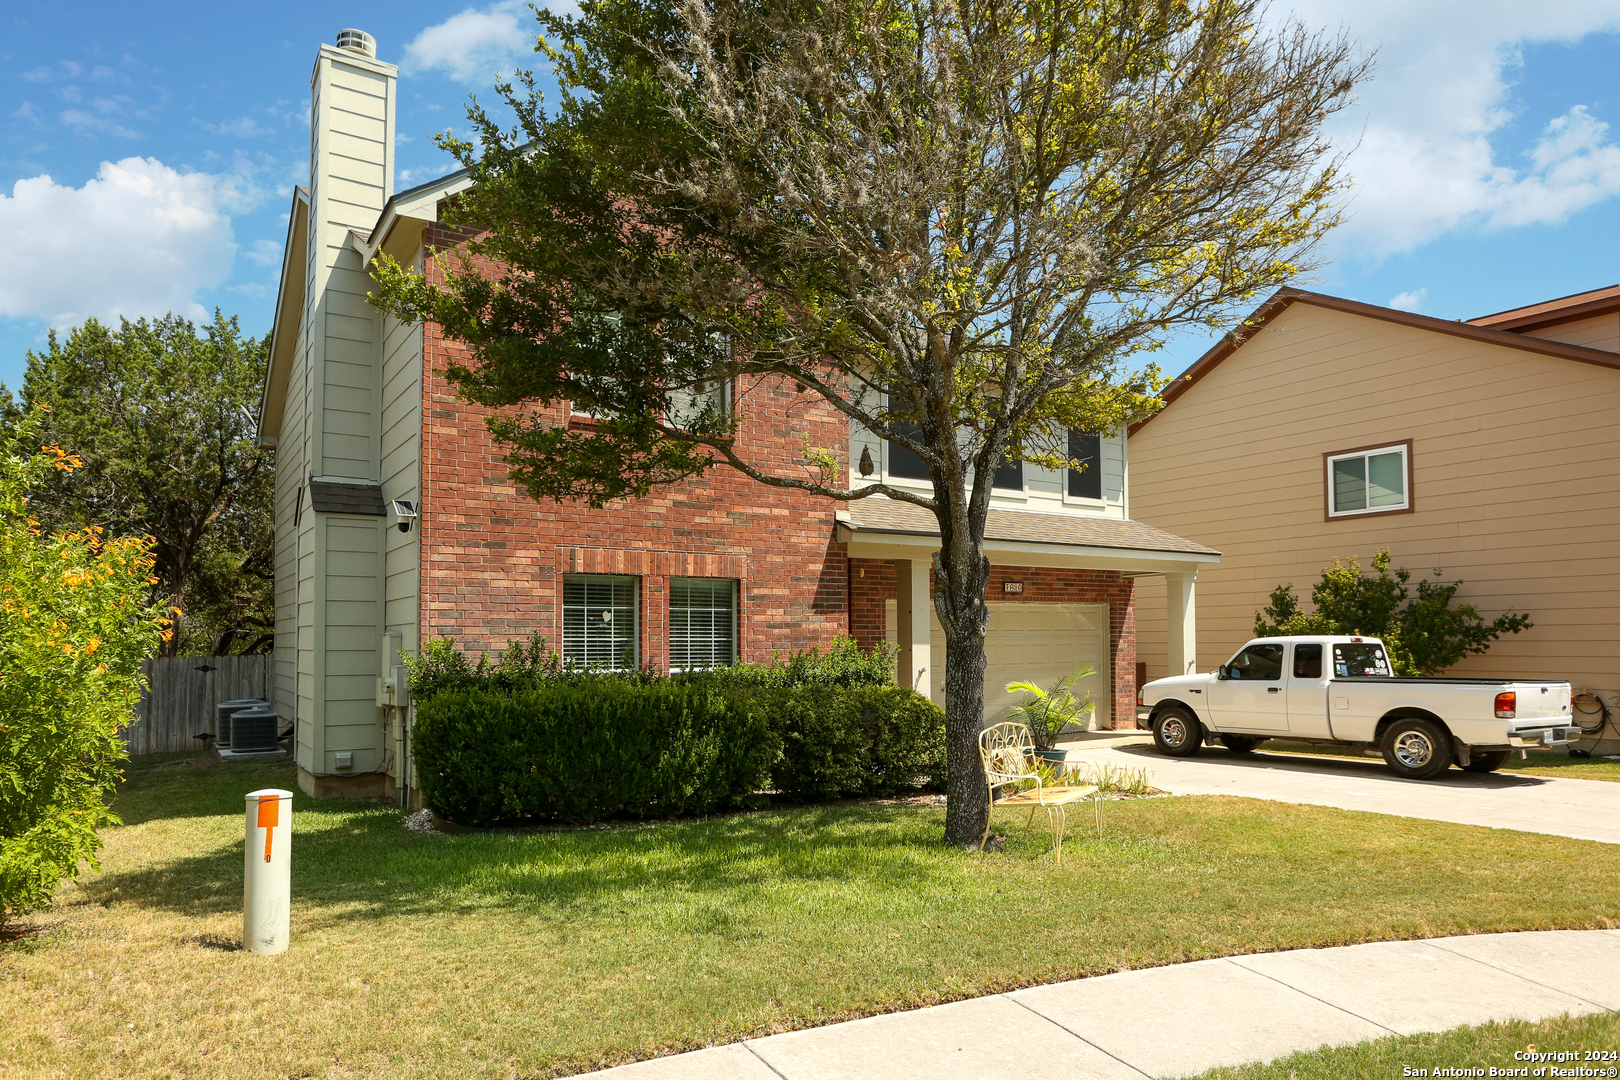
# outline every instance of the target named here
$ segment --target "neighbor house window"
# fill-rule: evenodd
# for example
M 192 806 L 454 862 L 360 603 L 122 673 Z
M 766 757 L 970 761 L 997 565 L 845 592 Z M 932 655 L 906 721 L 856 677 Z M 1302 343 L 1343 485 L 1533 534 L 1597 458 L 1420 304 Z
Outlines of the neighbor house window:
M 734 663 L 737 655 L 737 582 L 724 579 L 675 579 L 670 582 L 669 662 L 671 670 L 707 669 Z
M 1067 469 L 1067 493 L 1070 497 L 1097 500 L 1102 500 L 1102 483 L 1101 442 L 1100 434 L 1096 432 L 1084 432 L 1071 429 L 1068 434 L 1068 457 L 1083 464 L 1084 469 Z
M 563 611 L 562 660 L 566 666 L 582 668 L 633 669 L 637 667 L 637 642 L 638 578 L 589 575 L 565 575 L 563 579 Z
M 887 441 L 888 459 L 887 473 L 891 477 L 929 481 L 931 477 L 931 470 L 922 457 L 908 448 L 894 441 Z M 920 443 L 922 439 L 922 425 L 895 421 L 892 425 L 896 432 Z
M 1328 516 L 1333 517 L 1396 512 L 1410 510 L 1410 442 L 1325 454 Z

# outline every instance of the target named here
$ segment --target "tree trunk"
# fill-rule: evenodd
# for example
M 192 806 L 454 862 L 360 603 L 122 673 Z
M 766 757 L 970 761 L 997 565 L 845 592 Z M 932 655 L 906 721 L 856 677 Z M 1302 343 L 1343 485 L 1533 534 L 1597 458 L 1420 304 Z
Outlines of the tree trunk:
M 989 796 L 979 755 L 979 741 L 984 719 L 984 678 L 987 663 L 984 648 L 988 619 L 984 597 L 991 565 L 981 552 L 982 544 L 967 544 L 952 567 L 946 564 L 944 546 L 935 569 L 935 604 L 946 640 L 944 684 L 948 775 L 947 790 L 946 842 L 954 846 L 978 848 L 984 838 L 989 812 Z

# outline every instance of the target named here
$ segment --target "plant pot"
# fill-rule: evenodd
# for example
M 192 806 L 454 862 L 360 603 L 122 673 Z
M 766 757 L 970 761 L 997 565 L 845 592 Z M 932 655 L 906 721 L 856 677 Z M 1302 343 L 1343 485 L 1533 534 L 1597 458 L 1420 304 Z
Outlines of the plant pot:
M 1068 750 L 1064 748 L 1055 748 L 1047 750 L 1037 749 L 1033 751 L 1034 756 L 1050 764 L 1060 765 L 1065 762 Z

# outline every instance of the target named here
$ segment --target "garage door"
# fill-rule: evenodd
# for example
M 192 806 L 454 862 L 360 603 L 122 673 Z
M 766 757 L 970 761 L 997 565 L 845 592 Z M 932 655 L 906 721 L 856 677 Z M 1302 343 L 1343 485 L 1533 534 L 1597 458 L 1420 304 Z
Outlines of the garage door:
M 1112 721 L 1108 655 L 1109 605 L 1029 602 L 989 602 L 990 615 L 986 648 L 985 722 L 999 722 L 1022 696 L 1005 692 L 1007 682 L 1026 679 L 1047 687 L 1080 664 L 1089 665 L 1097 673 L 1077 684 L 1076 692 L 1087 690 L 1096 706 L 1099 726 L 1105 727 Z M 937 617 L 931 612 L 933 701 L 943 702 L 945 642 Z M 897 613 L 894 599 L 886 602 L 886 640 L 896 642 Z

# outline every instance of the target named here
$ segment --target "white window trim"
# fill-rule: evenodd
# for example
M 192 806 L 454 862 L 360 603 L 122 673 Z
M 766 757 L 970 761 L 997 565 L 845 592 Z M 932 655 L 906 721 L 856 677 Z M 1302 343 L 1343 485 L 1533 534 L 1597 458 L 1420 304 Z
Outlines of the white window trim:
M 1412 487 L 1410 446 L 1406 441 L 1384 445 L 1328 454 L 1324 454 L 1324 477 L 1327 518 L 1332 519 L 1404 512 L 1412 508 Z M 1399 505 L 1369 507 L 1353 510 L 1338 510 L 1335 505 L 1336 492 L 1334 488 L 1333 469 L 1335 463 L 1356 458 L 1364 459 L 1393 452 L 1401 455 L 1402 500 Z
M 684 577 L 669 579 L 666 595 L 671 598 L 668 607 L 669 632 L 666 636 L 669 669 L 671 673 L 712 670 L 704 667 L 695 668 L 677 666 L 674 662 L 674 606 L 673 601 L 674 585 L 676 581 L 725 581 L 730 585 L 731 643 L 731 655 L 726 664 L 737 664 L 740 654 L 741 621 L 740 602 L 740 583 L 737 579 Z
M 627 575 L 579 573 L 559 575 L 558 613 L 562 618 L 559 628 L 559 642 L 566 651 L 566 583 L 568 578 L 583 578 L 630 582 L 632 591 L 632 620 L 630 665 L 626 667 L 596 668 L 605 671 L 636 671 L 641 667 L 641 643 L 640 634 L 642 615 L 641 581 L 638 577 Z

